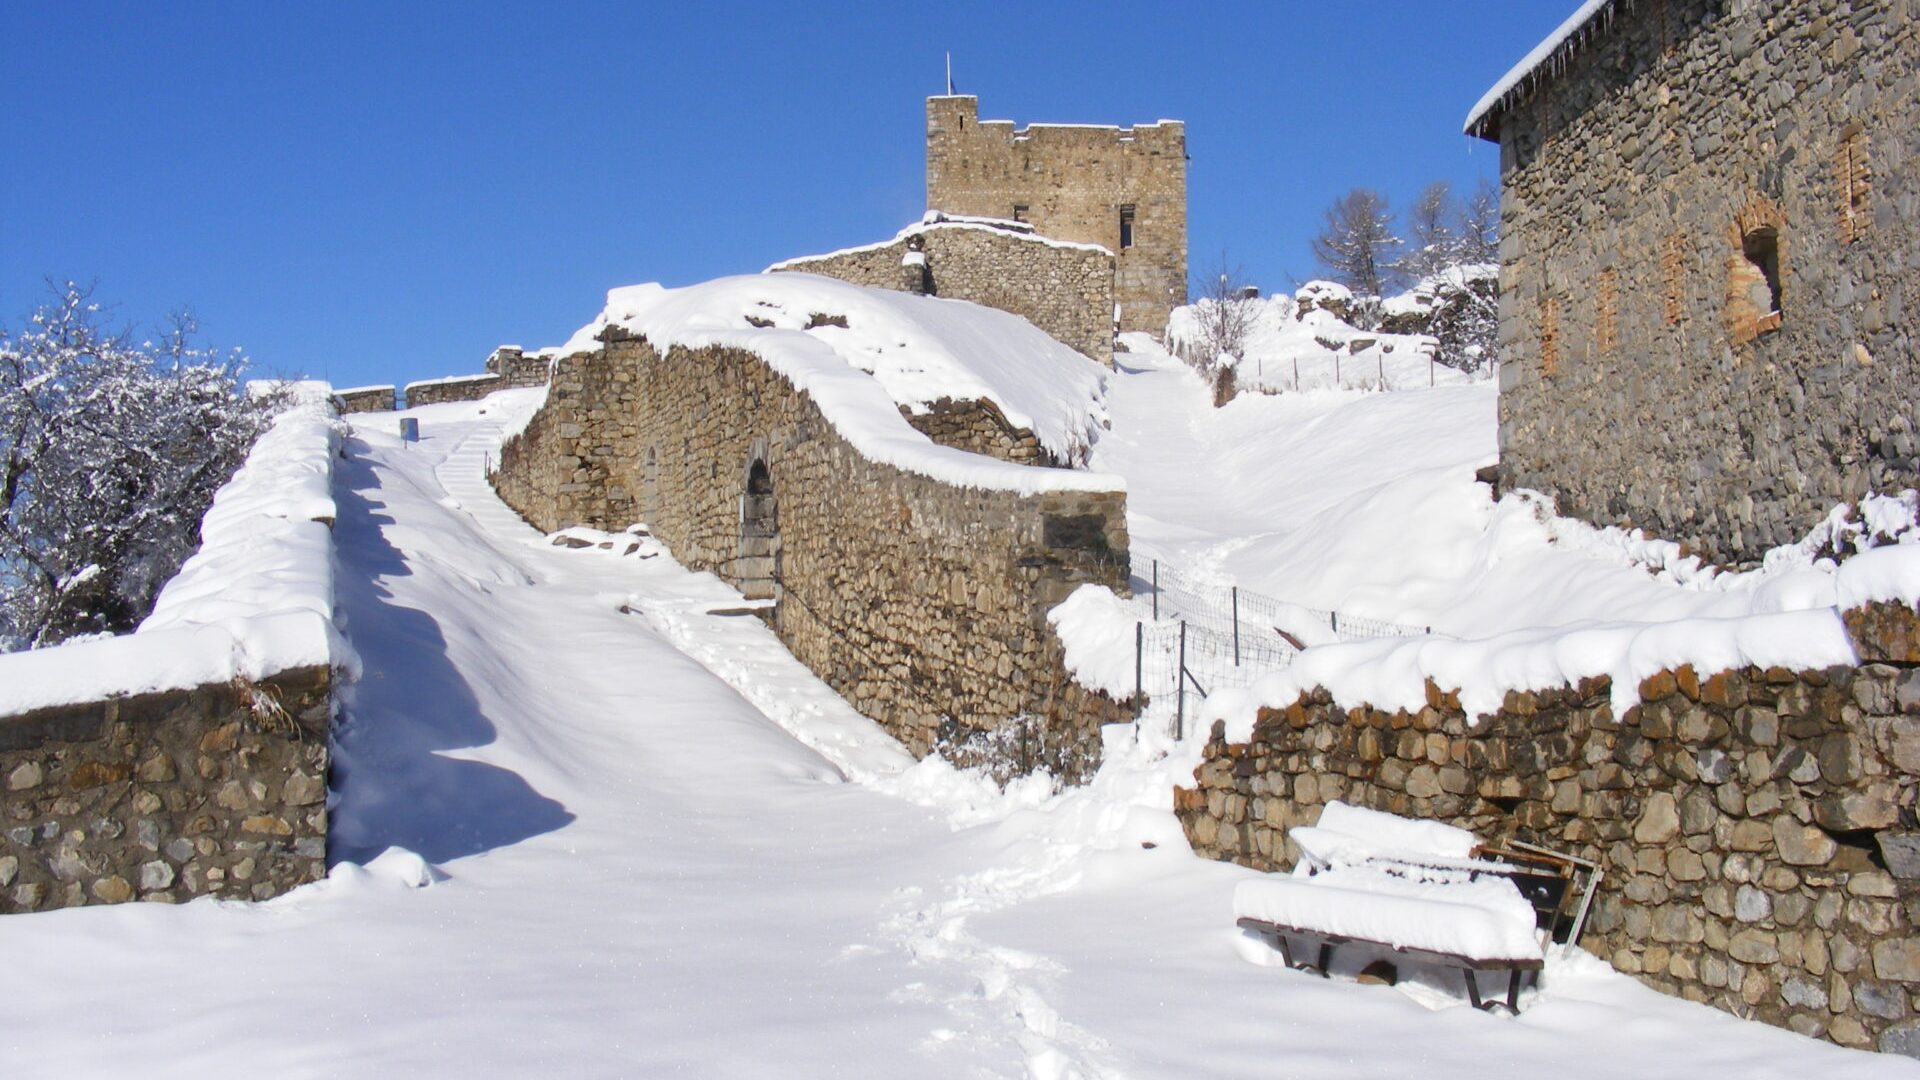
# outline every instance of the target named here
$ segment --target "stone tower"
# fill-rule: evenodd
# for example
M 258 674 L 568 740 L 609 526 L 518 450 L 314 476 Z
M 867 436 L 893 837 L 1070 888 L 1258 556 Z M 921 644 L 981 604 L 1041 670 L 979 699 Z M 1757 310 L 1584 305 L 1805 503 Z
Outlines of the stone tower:
M 1184 123 L 1166 120 L 1130 128 L 1087 125 L 1035 124 L 1017 131 L 1011 121 L 979 121 L 976 96 L 934 96 L 927 100 L 927 208 L 951 214 L 1026 221 L 1045 237 L 1105 246 L 1117 256 L 1115 298 L 1120 329 L 1162 335 L 1171 309 L 1187 302 L 1186 167 Z

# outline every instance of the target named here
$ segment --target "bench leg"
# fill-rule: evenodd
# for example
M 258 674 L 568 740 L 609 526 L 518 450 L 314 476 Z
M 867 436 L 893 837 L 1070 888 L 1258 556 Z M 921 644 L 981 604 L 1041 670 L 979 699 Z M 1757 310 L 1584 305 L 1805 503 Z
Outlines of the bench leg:
M 1288 935 L 1275 932 L 1274 936 L 1286 966 L 1293 970 L 1318 973 L 1322 978 L 1329 978 L 1330 962 L 1334 947 L 1330 942 L 1322 941 L 1319 947 L 1316 961 L 1311 962 L 1295 960 Z
M 1504 1001 L 1499 1000 L 1487 1001 L 1482 998 L 1478 988 L 1476 970 L 1469 968 L 1463 968 L 1470 1003 L 1478 1010 L 1491 1012 L 1503 1006 L 1511 1015 L 1517 1015 L 1519 1011 L 1517 1000 L 1521 982 L 1525 972 L 1520 969 L 1509 970 L 1508 986 Z

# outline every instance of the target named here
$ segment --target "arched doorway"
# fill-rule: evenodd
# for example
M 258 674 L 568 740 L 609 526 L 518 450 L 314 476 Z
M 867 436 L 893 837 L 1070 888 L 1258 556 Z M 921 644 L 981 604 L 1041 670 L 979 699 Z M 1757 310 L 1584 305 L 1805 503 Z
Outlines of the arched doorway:
M 745 478 L 745 489 L 742 497 L 740 554 L 735 566 L 739 589 L 747 599 L 775 599 L 779 565 L 778 505 L 771 474 L 763 455 L 757 453 L 750 461 Z

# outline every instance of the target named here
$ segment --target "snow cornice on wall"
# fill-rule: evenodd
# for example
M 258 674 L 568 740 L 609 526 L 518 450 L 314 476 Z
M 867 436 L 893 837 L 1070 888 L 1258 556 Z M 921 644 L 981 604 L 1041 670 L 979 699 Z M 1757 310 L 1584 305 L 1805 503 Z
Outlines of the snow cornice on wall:
M 1622 6 L 1632 7 L 1634 0 L 1583 0 L 1579 8 L 1486 92 L 1469 113 L 1462 133 L 1498 143 L 1501 116 L 1547 81 L 1562 72 L 1569 58 L 1610 25 L 1615 11 Z

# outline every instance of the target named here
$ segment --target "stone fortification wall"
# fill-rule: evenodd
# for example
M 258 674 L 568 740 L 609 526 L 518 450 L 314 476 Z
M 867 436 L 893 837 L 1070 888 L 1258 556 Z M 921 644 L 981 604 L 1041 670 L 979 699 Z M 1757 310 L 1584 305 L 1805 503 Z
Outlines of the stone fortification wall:
M 175 903 L 202 896 L 260 900 L 325 876 L 330 671 L 323 667 L 281 673 L 256 685 L 220 684 L 48 709 L 0 719 L 0 914 L 140 899 Z
M 380 385 L 337 391 L 331 396 L 337 412 L 343 414 L 382 411 L 392 411 L 396 405 L 396 388 L 392 385 Z
M 984 399 L 956 401 L 942 397 L 929 405 L 927 411 L 917 414 L 903 407 L 902 414 L 909 424 L 936 443 L 1016 463 L 1053 467 L 1079 464 L 1055 460 L 1030 429 L 1015 427 L 992 401 Z
M 1020 315 L 1055 339 L 1107 365 L 1112 365 L 1115 261 L 1110 252 L 1052 243 L 1030 234 L 974 224 L 935 223 L 886 244 L 785 262 L 772 269 L 819 274 L 864 285 L 970 301 Z
M 444 378 L 407 384 L 404 390 L 405 408 L 448 402 L 480 400 L 499 390 L 544 385 L 548 380 L 550 357 L 542 353 L 529 356 L 518 346 L 499 346 L 487 359 L 485 374 Z
M 1119 306 L 1119 329 L 1163 335 L 1171 309 L 1187 302 L 1186 135 L 1179 120 L 1127 128 L 1037 124 L 1017 131 L 1011 121 L 979 121 L 975 96 L 941 96 L 927 99 L 927 208 L 946 213 L 1028 221 L 1042 236 L 1103 246 L 1116 254 L 1114 297 Z M 1127 215 L 1129 235 L 1123 238 L 1122 213 Z
M 494 484 L 506 502 L 545 531 L 578 524 L 611 529 L 642 520 L 690 567 L 714 571 L 747 593 L 775 599 L 774 626 L 797 657 L 919 755 L 943 746 L 1002 765 L 1047 765 L 1073 779 L 1097 760 L 1099 724 L 1127 718 L 1123 709 L 1064 680 L 1056 641 L 1044 613 L 1084 581 L 1125 588 L 1127 541 L 1122 493 L 1037 494 L 958 488 L 864 458 L 837 433 L 813 403 L 753 353 L 731 348 L 674 349 L 663 359 L 649 343 L 614 330 L 601 351 L 559 360 L 545 405 L 522 434 L 504 446 Z
M 1835 504 L 1920 483 L 1920 359 L 1912 306 L 1920 302 L 1920 239 L 1913 208 L 1920 195 L 1920 1 L 1732 4 L 1700 0 L 1644 0 L 1619 9 L 1529 95 L 1494 115 L 1503 171 L 1500 431 L 1503 483 L 1553 492 L 1564 512 L 1685 540 L 1718 561 L 1743 561 L 1802 535 Z M 1781 292 L 1774 318 L 1763 262 L 1772 259 Z
M 1658 989 L 1845 1045 L 1920 1054 L 1920 833 L 1913 830 L 1920 749 L 1920 619 L 1907 609 L 1879 605 L 1847 619 L 1865 666 L 1806 671 L 1749 668 L 1702 676 L 1689 668 L 1657 674 L 1640 687 L 1643 702 L 1614 717 L 1606 678 L 1541 693 L 1510 693 L 1496 715 L 1470 723 L 1453 695 L 1429 686 L 1429 705 L 1415 712 L 1339 708 L 1322 689 L 1283 709 L 1262 710 L 1248 743 L 1228 743 L 1217 725 L 1192 789 L 1176 791 L 1176 809 L 1196 852 L 1266 870 L 1288 869 L 1298 856 L 1285 830 L 1313 822 L 1332 799 L 1467 827 L 1489 841 L 1520 839 L 1597 860 L 1605 874 L 1582 945 Z
M 440 403 L 479 400 L 496 391 L 507 388 L 505 381 L 496 374 L 453 377 L 407 384 L 404 389 L 405 408 L 410 409 Z
M 503 388 L 519 388 L 543 385 L 547 382 L 551 357 L 544 353 L 526 354 L 520 346 L 501 345 L 485 361 L 485 371 L 500 378 Z

